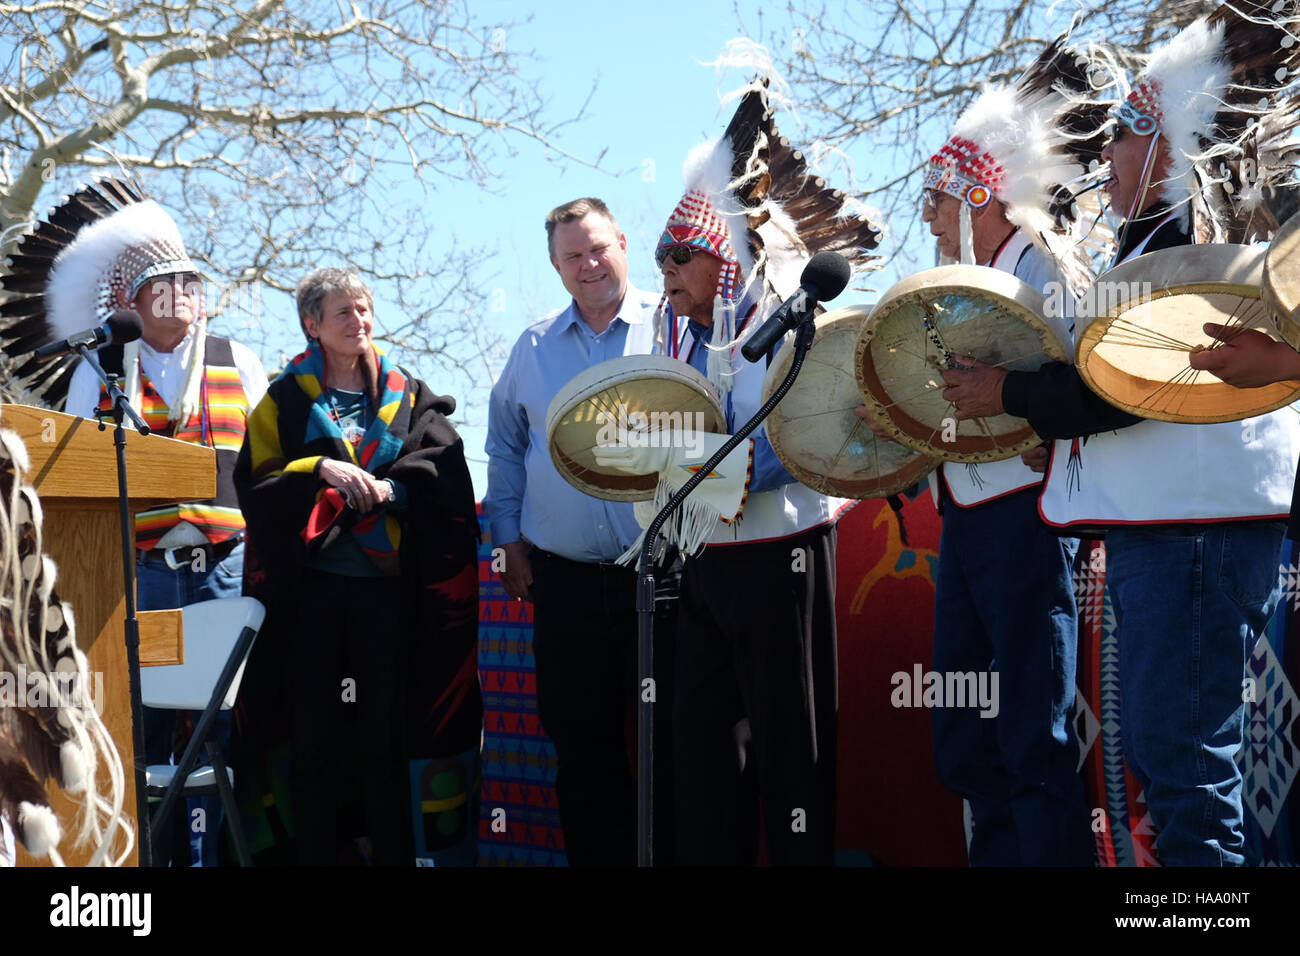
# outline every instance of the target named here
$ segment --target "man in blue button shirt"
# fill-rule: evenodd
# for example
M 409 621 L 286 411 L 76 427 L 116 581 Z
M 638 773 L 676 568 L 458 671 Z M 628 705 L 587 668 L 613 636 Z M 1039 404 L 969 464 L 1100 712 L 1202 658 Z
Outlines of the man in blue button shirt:
M 494 545 L 504 549 L 503 586 L 510 597 L 534 604 L 534 638 L 539 716 L 558 753 L 557 795 L 569 862 L 573 865 L 632 865 L 636 857 L 636 797 L 626 726 L 634 711 L 636 680 L 635 572 L 613 563 L 641 534 L 631 505 L 593 498 L 571 486 L 556 470 L 550 458 L 545 427 L 547 409 L 555 395 L 580 372 L 611 358 L 652 352 L 655 297 L 628 286 L 626 240 L 611 212 L 599 198 L 581 198 L 552 209 L 546 220 L 549 257 L 573 301 L 529 327 L 519 339 L 491 395 L 486 449 L 489 457 L 488 490 L 483 503 Z M 656 788 L 666 788 L 657 808 L 671 807 L 671 764 L 657 743 Z M 656 844 L 673 845 L 666 808 L 656 814 Z M 656 721 L 656 739 L 671 740 L 667 706 Z M 656 647 L 656 669 L 671 673 L 670 647 Z M 670 621 L 662 632 L 669 637 L 675 602 L 655 602 Z M 668 685 L 660 680 L 657 697 L 664 702 Z

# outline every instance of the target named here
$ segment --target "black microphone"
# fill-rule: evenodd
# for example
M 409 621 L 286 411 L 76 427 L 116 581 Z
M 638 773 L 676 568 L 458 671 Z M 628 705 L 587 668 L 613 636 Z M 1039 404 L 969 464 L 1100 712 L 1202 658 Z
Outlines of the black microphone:
M 134 310 L 120 310 L 113 313 L 100 327 L 77 333 L 65 339 L 47 343 L 34 351 L 35 358 L 40 359 L 67 352 L 76 352 L 83 346 L 93 349 L 105 344 L 121 344 L 141 338 L 143 330 L 141 317 Z
M 820 301 L 831 300 L 841 293 L 847 285 L 852 272 L 848 260 L 837 252 L 823 251 L 813 256 L 801 273 L 800 288 L 748 339 L 741 352 L 750 363 L 756 362 L 765 355 L 780 338 L 798 325 L 802 317 L 810 313 Z

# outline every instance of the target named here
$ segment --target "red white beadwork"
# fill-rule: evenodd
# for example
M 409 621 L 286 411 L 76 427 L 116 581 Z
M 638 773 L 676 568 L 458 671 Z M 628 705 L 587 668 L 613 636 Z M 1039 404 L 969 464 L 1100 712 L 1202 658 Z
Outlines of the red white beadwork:
M 993 155 L 971 140 L 954 135 L 931 157 L 923 188 L 938 190 L 963 200 L 974 208 L 981 208 L 995 198 L 1006 183 L 1006 169 Z

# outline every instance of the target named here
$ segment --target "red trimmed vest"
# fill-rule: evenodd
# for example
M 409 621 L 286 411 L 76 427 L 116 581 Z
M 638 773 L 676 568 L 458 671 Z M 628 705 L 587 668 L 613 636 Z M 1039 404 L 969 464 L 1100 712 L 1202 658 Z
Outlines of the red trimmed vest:
M 193 524 L 215 545 L 245 530 L 245 525 L 232 480 L 236 459 L 243 442 L 250 407 L 240 379 L 229 340 L 209 335 L 206 339 L 200 409 L 186 422 L 173 424 L 168 422 L 168 406 L 149 380 L 141 373 L 142 407 L 138 410 L 154 434 L 212 448 L 216 451 L 217 495 L 213 499 L 167 505 L 141 512 L 136 519 L 136 547 L 142 550 L 152 550 L 167 532 L 183 521 Z M 107 371 L 122 374 L 122 349 L 100 349 L 101 361 Z M 102 385 L 99 409 L 106 410 L 111 406 Z

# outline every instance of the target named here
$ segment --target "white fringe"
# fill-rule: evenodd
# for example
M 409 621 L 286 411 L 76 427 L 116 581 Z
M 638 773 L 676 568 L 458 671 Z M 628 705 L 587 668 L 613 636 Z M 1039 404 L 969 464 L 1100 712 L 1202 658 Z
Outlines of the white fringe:
M 708 503 L 689 495 L 670 516 L 660 530 L 660 538 L 656 542 L 651 554 L 652 563 L 657 564 L 662 561 L 668 541 L 676 544 L 684 556 L 693 556 L 703 549 L 722 519 L 722 515 Z M 657 515 L 667 504 L 679 489 L 672 487 L 661 475 L 653 500 L 653 514 Z M 646 532 L 644 530 L 634 543 L 616 560 L 622 566 L 635 567 L 643 546 Z

